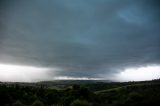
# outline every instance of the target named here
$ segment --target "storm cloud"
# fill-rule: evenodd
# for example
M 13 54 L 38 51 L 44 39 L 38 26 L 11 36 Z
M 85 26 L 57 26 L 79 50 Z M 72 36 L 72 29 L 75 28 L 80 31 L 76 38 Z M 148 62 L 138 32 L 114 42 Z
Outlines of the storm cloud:
M 106 73 L 106 77 L 118 72 L 122 69 L 129 67 L 146 66 L 144 65 L 160 64 L 160 13 L 159 9 L 160 3 L 156 0 L 13 0 L 2 0 L 0 3 L 0 63 L 7 64 L 12 64 L 25 65 L 39 67 L 57 68 L 57 75 L 59 76 L 96 78 L 103 77 L 101 76 Z M 54 76 L 54 72 L 49 74 Z

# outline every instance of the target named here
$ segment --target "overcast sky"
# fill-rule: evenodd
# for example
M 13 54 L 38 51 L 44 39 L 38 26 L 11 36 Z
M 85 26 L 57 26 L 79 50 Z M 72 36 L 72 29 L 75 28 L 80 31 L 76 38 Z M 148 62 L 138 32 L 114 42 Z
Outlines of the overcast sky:
M 0 3 L 0 63 L 10 65 L 26 66 L 40 68 L 47 68 L 50 70 L 46 72 L 48 78 L 59 77 L 61 78 L 62 76 L 74 78 L 96 78 L 113 79 L 112 74 L 119 73 L 127 68 L 138 67 L 143 67 L 153 65 L 159 65 L 160 63 L 160 4 L 159 0 L 1 0 Z M 0 71 L 2 77 L 3 69 Z M 20 72 L 24 72 L 22 68 Z M 38 69 L 36 74 L 38 76 Z

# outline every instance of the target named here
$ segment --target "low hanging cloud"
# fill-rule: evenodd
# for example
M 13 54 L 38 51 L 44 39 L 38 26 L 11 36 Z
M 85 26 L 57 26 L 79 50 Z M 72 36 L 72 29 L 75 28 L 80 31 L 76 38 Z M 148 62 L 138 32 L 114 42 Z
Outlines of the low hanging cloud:
M 47 80 L 51 80 L 53 77 L 54 76 L 50 76 L 51 70 L 51 69 L 43 68 L 39 68 L 31 66 L 23 66 L 4 64 L 0 64 L 0 71 L 1 69 L 0 76 L 0 81 L 18 82 L 29 82 Z M 55 73 L 56 69 L 52 69 L 52 74 L 53 73 Z
M 119 73 L 124 69 L 128 67 L 138 67 L 160 63 L 160 28 L 160 21 L 159 0 L 136 0 L 132 1 L 126 0 L 121 1 L 119 0 L 57 0 L 34 0 L 30 1 L 20 0 L 2 0 L 0 8 L 0 45 L 0 62 L 4 64 L 26 65 L 38 67 L 43 67 L 51 69 L 58 68 L 57 76 L 77 77 L 97 78 L 102 77 L 101 74 L 106 73 L 106 79 L 113 74 Z M 54 72 L 49 75 L 55 75 Z

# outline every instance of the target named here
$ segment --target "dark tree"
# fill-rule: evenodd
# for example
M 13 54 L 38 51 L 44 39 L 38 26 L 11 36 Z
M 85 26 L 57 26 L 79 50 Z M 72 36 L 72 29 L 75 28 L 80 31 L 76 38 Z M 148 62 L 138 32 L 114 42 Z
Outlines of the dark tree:
M 88 101 L 78 100 L 73 101 L 70 105 L 71 106 L 91 106 L 90 103 L 86 102 Z
M 38 100 L 37 100 L 30 106 L 44 106 L 42 102 Z

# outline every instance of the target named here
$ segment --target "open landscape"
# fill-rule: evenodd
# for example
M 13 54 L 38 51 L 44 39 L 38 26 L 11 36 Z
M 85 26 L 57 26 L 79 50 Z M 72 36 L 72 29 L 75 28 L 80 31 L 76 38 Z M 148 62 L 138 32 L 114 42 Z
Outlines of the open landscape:
M 160 0 L 0 0 L 0 106 L 160 106 Z
M 8 83 L 1 82 L 0 85 L 0 106 L 157 106 L 160 105 L 160 81 L 159 79 L 157 80 L 148 81 L 134 82 L 112 82 L 100 81 L 72 80 L 68 80 L 62 81 L 64 80 L 54 81 L 49 81 L 33 83 L 13 83 L 6 82 Z M 76 105 L 76 103 L 79 103 L 79 105 Z

